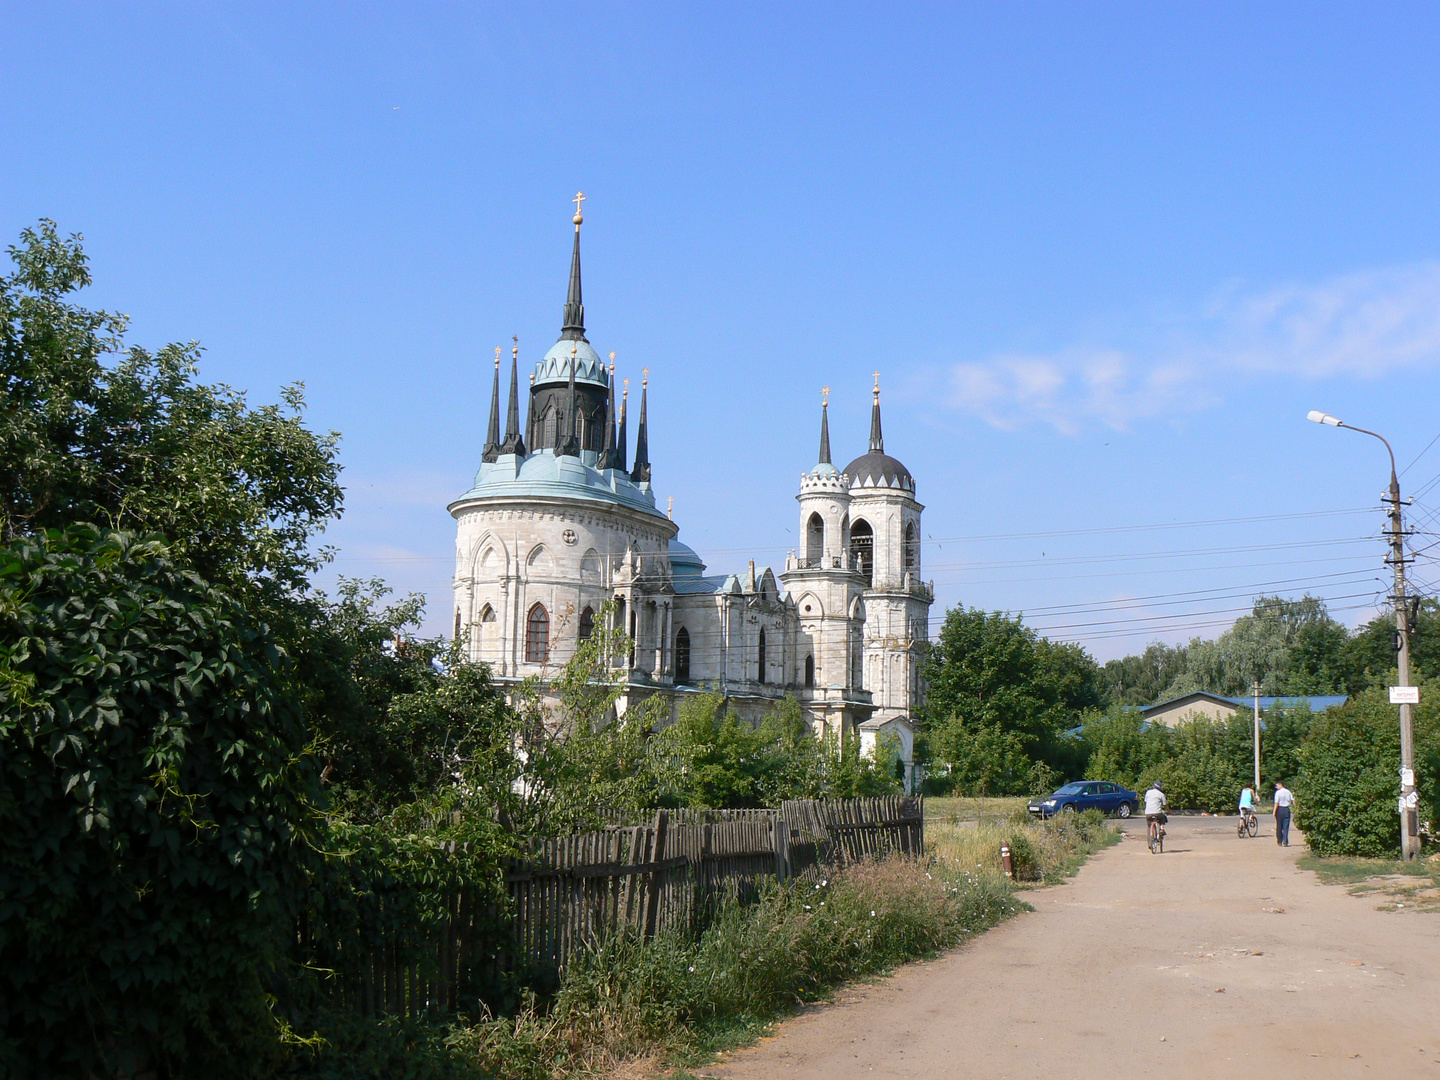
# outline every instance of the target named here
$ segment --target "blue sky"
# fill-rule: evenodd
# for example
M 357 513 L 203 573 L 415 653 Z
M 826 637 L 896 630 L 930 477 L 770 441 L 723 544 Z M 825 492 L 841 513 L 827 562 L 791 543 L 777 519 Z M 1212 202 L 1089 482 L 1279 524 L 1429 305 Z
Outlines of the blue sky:
M 1258 592 L 1319 592 L 1351 623 L 1384 592 L 1377 497 L 1388 476 L 1378 442 L 1304 422 L 1311 407 L 1387 433 L 1404 468 L 1440 433 L 1440 10 L 1431 5 L 565 5 L 8 4 L 5 8 L 0 238 L 45 216 L 85 235 L 97 281 L 86 302 L 132 315 L 135 342 L 199 339 L 207 350 L 204 374 L 271 402 L 283 383 L 305 382 L 313 425 L 342 432 L 348 514 L 331 532 L 342 574 L 382 577 L 432 597 L 432 630 L 445 627 L 454 531 L 443 505 L 466 488 L 479 462 L 493 348 L 519 334 L 522 360 L 535 360 L 559 333 L 575 190 L 586 191 L 585 294 L 590 339 L 634 379 L 650 367 L 654 486 L 713 570 L 780 564 L 795 541 L 797 476 L 814 462 L 820 386 L 832 386 L 832 435 L 839 464 L 864 451 L 872 370 L 882 371 L 887 449 L 915 472 L 925 509 L 926 563 L 940 601 L 1019 611 L 1052 636 L 1083 641 L 1100 659 L 1218 629 Z M 1440 445 L 1404 474 L 1423 528 L 1436 528 Z M 1414 569 L 1427 590 L 1440 574 L 1426 553 Z

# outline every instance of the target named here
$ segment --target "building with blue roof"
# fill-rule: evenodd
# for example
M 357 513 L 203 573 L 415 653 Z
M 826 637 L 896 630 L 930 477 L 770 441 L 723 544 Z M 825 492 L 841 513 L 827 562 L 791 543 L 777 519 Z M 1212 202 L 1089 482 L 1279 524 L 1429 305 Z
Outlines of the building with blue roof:
M 780 576 L 752 562 L 740 573 L 710 574 L 698 553 L 677 539 L 678 527 L 655 503 L 648 447 L 648 368 L 642 377 L 633 459 L 628 454 L 629 379 L 618 394 L 613 352 L 607 366 L 586 336 L 580 258 L 581 212 L 576 210 L 569 282 L 559 339 L 534 366 L 522 397 L 518 342 L 512 349 L 506 418 L 502 429 L 500 359 L 497 349 L 486 439 L 474 483 L 447 508 L 457 521 L 454 626 L 472 659 L 486 663 L 501 684 L 555 673 L 595 629 L 603 611 L 633 640 L 633 650 L 612 661 L 626 682 L 619 710 L 659 693 L 673 704 L 689 693 L 718 689 L 743 716 L 759 717 L 787 693 L 799 699 L 817 733 L 854 733 L 867 721 L 905 720 L 923 698 L 922 668 L 933 588 L 920 579 L 920 506 L 909 469 L 884 452 L 877 374 L 869 449 L 842 471 L 829 460 L 828 395 L 822 406 L 819 462 L 800 482 L 802 550 L 791 553 Z

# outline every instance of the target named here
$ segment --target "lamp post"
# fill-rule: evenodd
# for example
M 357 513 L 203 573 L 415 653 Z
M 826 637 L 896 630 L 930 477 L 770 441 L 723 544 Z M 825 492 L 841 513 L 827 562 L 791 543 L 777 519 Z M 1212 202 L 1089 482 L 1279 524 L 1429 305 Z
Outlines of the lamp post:
M 1415 789 L 1413 721 L 1413 705 L 1418 699 L 1418 693 L 1411 685 L 1410 660 L 1410 623 L 1406 593 L 1404 539 L 1401 500 L 1393 450 L 1387 440 L 1377 433 L 1346 424 L 1337 418 L 1313 409 L 1307 417 L 1310 421 L 1333 427 L 1342 427 L 1375 437 L 1385 445 L 1390 457 L 1392 469 L 1388 493 L 1383 500 L 1389 504 L 1389 537 L 1391 552 L 1386 561 L 1392 564 L 1395 584 L 1392 599 L 1395 614 L 1399 677 L 1398 686 L 1391 689 L 1391 701 L 1399 704 L 1401 745 L 1401 796 L 1399 804 L 1401 823 L 1401 855 L 1403 861 L 1413 861 L 1419 855 L 1418 798 Z

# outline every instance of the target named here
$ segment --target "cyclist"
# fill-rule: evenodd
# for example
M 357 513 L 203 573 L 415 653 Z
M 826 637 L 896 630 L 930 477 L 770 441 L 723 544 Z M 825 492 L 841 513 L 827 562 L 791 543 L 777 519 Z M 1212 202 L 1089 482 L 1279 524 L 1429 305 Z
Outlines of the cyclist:
M 1241 817 L 1245 818 L 1254 812 L 1254 793 L 1252 787 L 1247 783 L 1242 790 L 1239 797 L 1239 812 Z
M 1168 819 L 1165 812 L 1167 800 L 1160 782 L 1156 780 L 1145 794 L 1144 812 L 1148 823 L 1156 822 L 1163 826 Z

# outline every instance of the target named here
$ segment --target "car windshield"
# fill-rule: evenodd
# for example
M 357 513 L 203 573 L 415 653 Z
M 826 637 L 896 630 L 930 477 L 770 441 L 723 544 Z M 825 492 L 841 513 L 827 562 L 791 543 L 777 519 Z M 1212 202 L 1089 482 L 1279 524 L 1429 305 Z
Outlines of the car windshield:
M 1059 788 L 1054 794 L 1058 796 L 1080 794 L 1084 789 L 1084 785 L 1080 783 L 1070 783 Z

